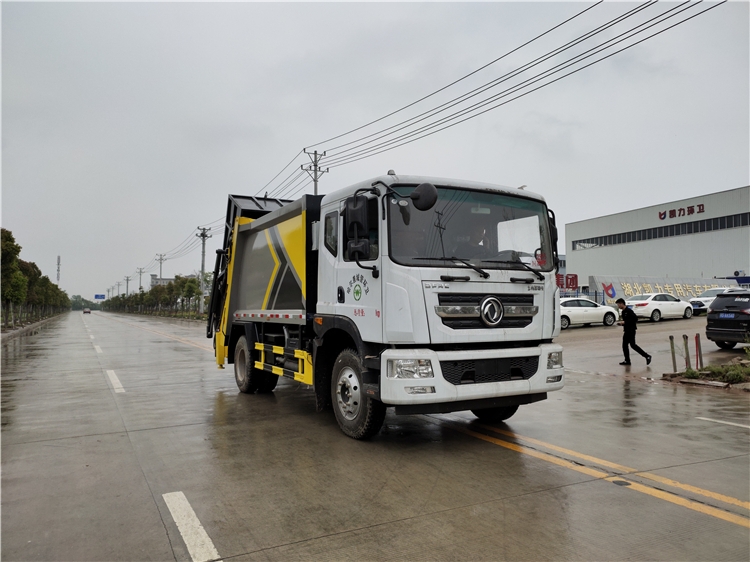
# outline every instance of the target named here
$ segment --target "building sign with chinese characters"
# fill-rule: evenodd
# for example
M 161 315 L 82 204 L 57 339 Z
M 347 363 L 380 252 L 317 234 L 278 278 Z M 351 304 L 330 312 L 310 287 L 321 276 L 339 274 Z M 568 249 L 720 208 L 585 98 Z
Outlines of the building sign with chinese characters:
M 673 278 L 641 277 L 633 276 L 589 276 L 589 292 L 591 296 L 595 290 L 599 294 L 598 301 L 614 306 L 615 301 L 619 298 L 627 299 L 636 295 L 647 293 L 667 293 L 686 301 L 699 295 L 708 289 L 724 287 L 738 287 L 737 282 L 733 279 Z
M 696 205 L 692 205 L 675 209 L 671 209 L 658 212 L 659 218 L 661 220 L 677 218 L 697 214 L 705 213 L 705 204 L 698 204 Z

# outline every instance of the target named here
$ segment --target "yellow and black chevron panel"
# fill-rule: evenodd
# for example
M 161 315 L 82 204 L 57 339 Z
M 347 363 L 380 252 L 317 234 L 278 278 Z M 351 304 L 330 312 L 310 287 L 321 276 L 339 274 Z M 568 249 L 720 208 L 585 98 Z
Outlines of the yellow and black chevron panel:
M 300 214 L 294 215 L 272 226 L 244 233 L 237 259 L 240 272 L 238 277 L 241 281 L 236 287 L 237 294 L 233 299 L 233 309 L 270 310 L 306 310 L 306 221 L 305 210 Z

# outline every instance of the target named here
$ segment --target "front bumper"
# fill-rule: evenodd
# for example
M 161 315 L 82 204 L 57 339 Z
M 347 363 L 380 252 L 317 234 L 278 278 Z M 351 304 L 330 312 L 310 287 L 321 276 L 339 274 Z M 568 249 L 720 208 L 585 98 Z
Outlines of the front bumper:
M 429 349 L 388 349 L 381 354 L 380 387 L 380 399 L 384 404 L 396 406 L 401 405 L 433 404 L 479 400 L 542 393 L 561 389 L 564 385 L 564 366 L 547 369 L 547 360 L 549 353 L 562 351 L 562 346 L 555 344 L 542 344 L 536 347 L 501 349 L 446 351 L 436 351 Z M 500 382 L 474 382 L 466 384 L 453 384 L 444 377 L 440 362 L 480 361 L 486 359 L 512 359 L 515 358 L 538 358 L 538 365 L 535 373 L 525 380 L 508 380 Z M 389 359 L 427 359 L 431 361 L 434 376 L 430 378 L 410 379 L 391 379 L 386 376 Z M 431 387 L 435 391 L 425 394 L 413 394 L 408 391 L 409 387 Z M 547 382 L 548 377 L 557 378 L 556 382 Z

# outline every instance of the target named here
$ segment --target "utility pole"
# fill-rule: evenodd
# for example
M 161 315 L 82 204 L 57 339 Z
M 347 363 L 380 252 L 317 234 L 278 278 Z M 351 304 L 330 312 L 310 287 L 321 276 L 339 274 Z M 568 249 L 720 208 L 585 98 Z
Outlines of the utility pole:
M 107 292 L 107 298 L 109 301 L 110 295 L 110 290 L 108 287 Z
M 59 286 L 60 280 L 61 258 L 58 254 L 57 259 L 57 283 Z
M 119 290 L 121 283 L 119 280 L 117 283 L 116 281 L 117 291 L 117 296 L 119 297 L 120 295 Z
M 200 289 L 201 292 L 199 302 L 199 310 L 200 314 L 204 314 L 204 294 L 205 290 L 204 286 L 205 266 L 205 246 L 207 238 L 213 237 L 206 233 L 211 229 L 205 228 L 197 227 L 201 232 L 195 235 L 200 238 L 202 242 L 202 257 L 201 266 Z
M 145 270 L 145 268 L 137 268 L 136 272 L 138 273 L 139 277 L 139 290 L 142 290 L 143 287 L 142 286 L 141 277 Z
M 126 296 L 128 296 L 129 292 L 128 288 L 129 286 L 129 281 L 131 278 L 131 276 L 126 276 L 124 278 L 126 282 Z
M 329 167 L 324 170 L 319 167 L 320 159 L 326 155 L 325 150 L 322 154 L 318 154 L 317 150 L 311 153 L 305 150 L 302 151 L 309 156 L 312 164 L 305 166 L 301 165 L 302 170 L 308 173 L 313 180 L 314 184 L 314 195 L 318 195 L 318 181 L 321 176 L 329 171 Z
M 161 284 L 162 274 L 162 267 L 163 261 L 166 261 L 166 258 L 164 256 L 167 254 L 157 254 L 158 257 L 155 259 L 160 263 L 159 278 L 159 284 Z

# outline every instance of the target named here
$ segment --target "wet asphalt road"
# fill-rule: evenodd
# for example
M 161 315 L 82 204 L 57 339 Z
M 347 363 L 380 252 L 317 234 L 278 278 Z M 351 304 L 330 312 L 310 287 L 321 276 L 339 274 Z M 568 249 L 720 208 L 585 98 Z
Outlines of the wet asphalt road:
M 11 341 L 2 354 L 2 560 L 22 560 L 360 560 L 750 560 L 750 393 L 685 387 L 652 379 L 672 370 L 667 337 L 704 331 L 705 318 L 639 325 L 638 343 L 655 357 L 650 368 L 636 355 L 630 368 L 620 367 L 620 328 L 570 328 L 558 339 L 565 347 L 567 386 L 544 401 L 523 407 L 505 424 L 481 425 L 469 414 L 387 417 L 383 432 L 370 442 L 357 442 L 341 435 L 331 413 L 315 414 L 312 391 L 283 379 L 272 395 L 240 395 L 230 369 L 217 370 L 203 324 L 96 312 L 89 316 L 71 312 L 47 324 L 38 334 Z M 741 350 L 723 352 L 703 339 L 706 364 L 744 354 Z

